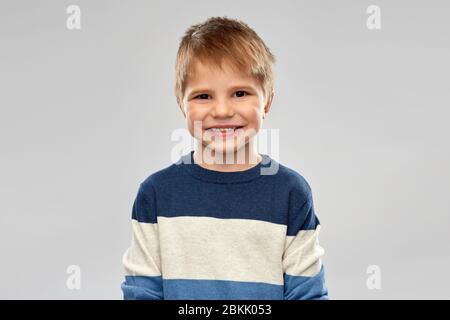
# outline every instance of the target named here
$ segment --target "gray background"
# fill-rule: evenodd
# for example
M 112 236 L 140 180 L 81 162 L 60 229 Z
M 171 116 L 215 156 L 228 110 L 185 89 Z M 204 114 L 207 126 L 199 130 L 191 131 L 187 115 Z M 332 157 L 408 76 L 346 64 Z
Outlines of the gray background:
M 263 128 L 280 128 L 280 162 L 300 172 L 312 186 L 316 211 L 322 222 L 321 242 L 325 248 L 327 282 L 332 299 L 449 298 L 450 272 L 449 242 L 450 130 L 448 125 L 450 57 L 448 2 L 440 1 L 79 1 L 2 1 L 0 5 L 0 262 L 0 298 L 47 299 L 121 299 L 122 255 L 131 241 L 131 207 L 139 183 L 151 173 L 171 163 L 171 132 L 186 125 L 172 93 L 174 61 L 179 41 L 186 28 L 211 16 L 224 16 L 242 19 L 258 32 L 275 55 L 276 97 Z M 81 6 L 81 30 L 66 29 L 66 9 L 71 3 Z M 381 7 L 381 30 L 368 30 L 366 9 L 371 3 Z M 73 264 L 81 267 L 81 290 L 68 290 L 66 267 Z M 366 267 L 374 264 L 381 268 L 381 290 L 368 290 Z

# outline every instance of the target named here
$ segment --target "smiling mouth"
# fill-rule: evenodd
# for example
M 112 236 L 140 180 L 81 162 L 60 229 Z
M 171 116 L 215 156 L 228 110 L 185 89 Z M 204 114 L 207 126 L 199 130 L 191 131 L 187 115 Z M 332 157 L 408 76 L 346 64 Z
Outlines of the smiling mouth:
M 239 127 L 220 128 L 213 127 L 206 129 L 207 131 L 216 132 L 233 132 L 237 130 L 237 129 L 244 128 L 241 126 L 237 126 Z
M 217 136 L 230 136 L 237 135 L 238 129 L 240 129 L 244 127 L 242 126 L 238 126 L 236 127 L 222 128 L 212 127 L 205 130 L 206 131 L 211 134 Z

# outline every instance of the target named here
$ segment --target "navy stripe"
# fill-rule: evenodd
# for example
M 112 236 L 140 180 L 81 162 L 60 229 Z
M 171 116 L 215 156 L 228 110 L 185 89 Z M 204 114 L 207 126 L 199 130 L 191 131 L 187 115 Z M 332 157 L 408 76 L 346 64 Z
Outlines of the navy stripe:
M 288 235 L 294 235 L 302 228 L 306 230 L 314 229 L 318 223 L 307 210 L 301 209 L 306 200 L 310 198 L 310 189 L 305 179 L 299 174 L 280 164 L 277 174 L 273 175 L 265 175 L 248 183 L 225 184 L 215 183 L 207 183 L 194 177 L 181 168 L 182 164 L 178 165 L 173 164 L 149 176 L 141 185 L 133 206 L 133 218 L 140 222 L 156 223 L 156 216 L 170 217 L 185 216 L 201 216 L 228 219 L 250 219 L 264 221 L 288 226 Z
M 292 192 L 291 197 L 291 202 L 289 216 L 289 220 L 287 234 L 289 236 L 294 236 L 301 230 L 315 230 L 317 226 L 321 223 L 315 213 L 312 197 L 310 196 L 303 205 L 298 205 L 300 197 L 296 192 Z
M 269 176 L 263 176 L 259 179 L 253 180 L 251 184 L 244 183 L 230 184 L 206 183 L 193 177 L 183 171 L 181 174 L 182 179 L 158 184 L 156 188 L 158 203 L 158 215 L 166 217 L 187 216 L 203 216 L 227 219 L 250 219 L 263 221 L 286 225 L 287 220 L 288 202 L 284 200 L 286 193 L 282 190 L 277 190 L 276 185 L 270 182 Z
M 132 219 L 136 220 L 140 222 L 151 223 L 156 223 L 157 219 L 156 196 L 155 197 L 154 189 L 150 183 L 145 186 L 141 183 L 134 201 L 132 209 Z

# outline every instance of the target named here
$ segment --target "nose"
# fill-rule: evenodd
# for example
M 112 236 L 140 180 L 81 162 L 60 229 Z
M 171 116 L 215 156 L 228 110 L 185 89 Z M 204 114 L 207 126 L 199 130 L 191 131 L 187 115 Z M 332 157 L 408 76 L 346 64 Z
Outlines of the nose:
M 234 109 L 231 103 L 231 102 L 224 100 L 220 100 L 213 106 L 211 111 L 210 112 L 213 117 L 218 118 L 224 118 L 231 117 L 235 114 Z

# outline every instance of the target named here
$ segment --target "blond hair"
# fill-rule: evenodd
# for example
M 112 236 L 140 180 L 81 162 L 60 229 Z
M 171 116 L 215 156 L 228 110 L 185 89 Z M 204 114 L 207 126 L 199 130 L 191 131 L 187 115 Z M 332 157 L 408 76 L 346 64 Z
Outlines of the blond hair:
M 266 101 L 274 89 L 274 78 L 271 64 L 275 63 L 275 57 L 255 31 L 242 21 L 225 17 L 212 17 L 201 23 L 192 25 L 185 33 L 181 40 L 176 58 L 175 73 L 175 82 L 174 91 L 178 105 L 182 108 L 182 101 L 184 97 L 188 76 L 192 71 L 193 63 L 196 59 L 202 62 L 212 63 L 222 69 L 222 62 L 225 60 L 238 70 L 256 78 L 261 86 L 265 95 Z

